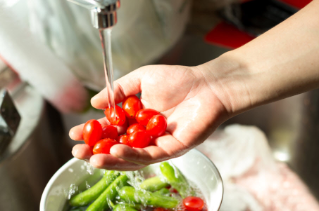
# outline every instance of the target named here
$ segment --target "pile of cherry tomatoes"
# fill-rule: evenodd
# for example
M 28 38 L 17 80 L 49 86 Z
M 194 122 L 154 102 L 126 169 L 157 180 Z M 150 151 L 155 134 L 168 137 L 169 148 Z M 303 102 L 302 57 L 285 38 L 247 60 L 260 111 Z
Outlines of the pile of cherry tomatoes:
M 118 144 L 124 144 L 136 148 L 143 148 L 149 146 L 155 138 L 159 137 L 165 134 L 167 126 L 166 118 L 157 111 L 152 109 L 143 109 L 143 106 L 139 98 L 135 96 L 128 96 L 122 105 L 122 108 L 117 105 L 113 108 L 106 108 L 104 114 L 111 125 L 102 125 L 96 120 L 90 120 L 85 123 L 83 130 L 83 137 L 86 144 L 93 148 L 93 154 L 109 154 L 112 146 Z M 116 126 L 123 126 L 129 124 L 125 135 L 119 135 Z

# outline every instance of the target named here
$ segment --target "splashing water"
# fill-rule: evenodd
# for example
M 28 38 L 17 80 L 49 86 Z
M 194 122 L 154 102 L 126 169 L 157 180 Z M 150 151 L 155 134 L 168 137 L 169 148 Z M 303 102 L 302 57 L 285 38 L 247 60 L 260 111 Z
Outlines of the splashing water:
M 84 163 L 81 167 L 81 169 L 86 170 L 91 176 L 94 172 L 94 168 L 90 163 L 86 162 L 85 162 Z
M 71 184 L 68 191 L 67 198 L 70 199 L 71 199 L 71 198 L 78 190 L 78 186 L 74 185 L 76 184 Z

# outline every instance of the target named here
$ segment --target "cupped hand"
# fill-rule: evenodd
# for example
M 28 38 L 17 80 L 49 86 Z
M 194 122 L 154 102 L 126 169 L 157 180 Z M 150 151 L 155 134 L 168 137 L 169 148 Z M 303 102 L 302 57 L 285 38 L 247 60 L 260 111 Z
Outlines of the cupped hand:
M 227 118 L 228 114 L 223 104 L 216 93 L 218 89 L 208 82 L 207 78 L 203 72 L 196 67 L 155 65 L 140 68 L 121 78 L 115 82 L 114 86 L 116 103 L 122 102 L 127 96 L 141 93 L 141 100 L 145 108 L 151 108 L 160 111 L 167 119 L 168 127 L 165 135 L 156 139 L 155 142 L 156 146 L 149 146 L 145 148 L 131 148 L 128 146 L 120 144 L 116 145 L 111 148 L 110 154 L 103 154 L 91 155 L 91 149 L 87 145 L 81 144 L 74 146 L 72 154 L 77 158 L 82 159 L 89 160 L 92 165 L 99 168 L 118 170 L 136 170 L 144 167 L 147 165 L 180 156 L 201 143 Z M 107 93 L 105 89 L 91 99 L 92 106 L 98 109 L 105 109 L 108 105 Z M 74 140 L 83 140 L 82 135 L 83 124 L 70 129 L 70 137 Z M 108 124 L 106 117 L 99 120 L 102 124 Z M 119 132 L 124 131 L 124 128 L 119 128 Z

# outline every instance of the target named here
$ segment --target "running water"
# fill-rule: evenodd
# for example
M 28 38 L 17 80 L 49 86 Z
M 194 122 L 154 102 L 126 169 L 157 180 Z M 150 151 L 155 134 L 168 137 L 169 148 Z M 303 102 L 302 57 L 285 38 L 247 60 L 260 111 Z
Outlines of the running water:
M 112 53 L 111 40 L 111 36 L 112 28 L 108 28 L 106 29 L 100 29 L 99 32 L 102 48 L 103 55 L 104 69 L 106 83 L 108 102 L 109 102 L 108 106 L 109 108 L 113 108 L 113 111 L 115 111 L 114 91 L 113 78 L 113 66 Z M 115 113 L 113 112 L 112 116 Z

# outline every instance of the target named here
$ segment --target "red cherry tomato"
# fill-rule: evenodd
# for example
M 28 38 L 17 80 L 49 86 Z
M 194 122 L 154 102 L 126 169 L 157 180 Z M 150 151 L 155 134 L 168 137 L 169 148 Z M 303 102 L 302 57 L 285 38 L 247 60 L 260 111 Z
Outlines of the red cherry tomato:
M 121 135 L 121 137 L 120 135 L 118 139 L 119 143 L 127 145 L 129 145 L 128 139 L 128 135 Z
M 90 146 L 94 146 L 101 138 L 102 134 L 102 127 L 100 123 L 96 120 L 90 120 L 86 122 L 83 128 L 83 137 L 86 144 Z
M 135 118 L 127 118 L 129 125 L 137 124 L 138 123 Z
M 190 197 L 186 197 L 183 201 L 183 204 L 187 211 L 200 211 L 202 210 L 204 206 L 204 202 L 201 198 L 192 196 L 188 196 Z
M 109 125 L 104 125 L 106 126 L 102 126 L 102 139 L 108 138 L 115 139 L 115 141 L 118 137 L 118 135 L 117 128 L 115 126 Z
M 111 106 L 111 108 L 106 108 L 106 110 L 104 112 L 105 115 L 108 120 L 112 125 L 116 125 L 121 126 L 126 122 L 126 117 L 123 109 L 120 107 L 116 105 L 115 104 L 115 112 L 113 112 L 114 110 Z
M 165 117 L 161 115 L 154 115 L 149 121 L 146 127 L 147 132 L 152 136 L 154 137 L 158 137 L 164 134 L 166 130 L 167 126 L 167 123 Z
M 137 112 L 136 117 L 137 122 L 144 126 L 146 126 L 151 118 L 155 115 L 158 115 L 159 113 L 158 111 L 151 109 L 141 109 L 141 110 Z
M 130 125 L 127 130 L 127 135 L 128 135 L 134 132 L 140 131 L 144 131 L 146 130 L 145 127 L 137 123 L 137 124 Z
M 96 143 L 93 149 L 93 154 L 110 154 L 110 151 L 111 147 L 117 144 L 119 144 L 116 140 L 108 138 L 100 140 Z
M 125 101 L 123 102 L 122 106 L 126 116 L 129 118 L 133 118 L 135 117 L 137 112 L 143 108 L 142 104 L 139 98 L 134 95 L 127 97 Z
M 170 192 L 173 193 L 178 194 L 178 191 L 177 190 L 173 188 L 174 189 L 170 189 Z
M 133 147 L 138 148 L 142 148 L 146 147 L 150 144 L 151 138 L 149 134 L 145 131 L 138 131 L 129 135 L 128 140 L 130 146 Z

